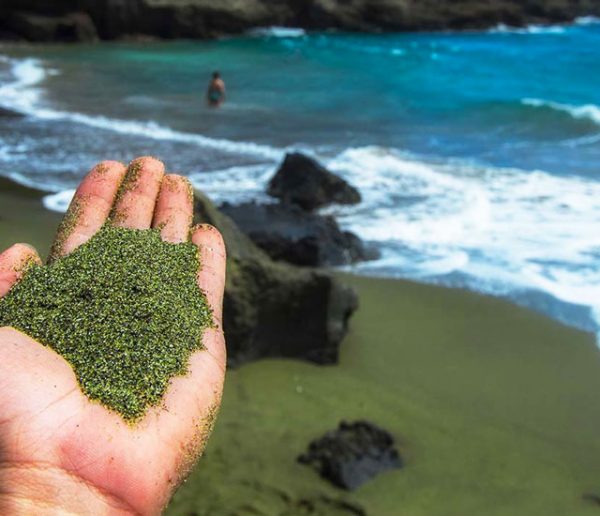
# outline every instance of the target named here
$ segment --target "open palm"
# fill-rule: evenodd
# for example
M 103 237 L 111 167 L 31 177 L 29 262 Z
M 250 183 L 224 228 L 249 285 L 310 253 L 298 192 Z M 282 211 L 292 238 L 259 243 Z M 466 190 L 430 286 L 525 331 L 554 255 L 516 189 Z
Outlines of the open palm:
M 172 380 L 161 406 L 150 409 L 142 420 L 133 426 L 126 423 L 119 415 L 88 399 L 81 391 L 70 365 L 52 350 L 13 328 L 0 328 L 0 513 L 63 513 L 116 514 L 121 513 L 154 514 L 160 512 L 201 451 L 208 437 L 220 403 L 225 367 L 225 348 L 221 325 L 221 311 L 225 274 L 225 249 L 220 233 L 208 225 L 191 229 L 193 207 L 188 181 L 181 176 L 165 175 L 163 164 L 152 158 L 137 158 L 128 169 L 118 162 L 104 162 L 95 167 L 80 184 L 52 250 L 54 257 L 68 254 L 95 234 L 109 218 L 120 226 L 138 229 L 159 227 L 163 240 L 176 243 L 190 239 L 199 247 L 202 266 L 198 274 L 198 286 L 204 291 L 213 310 L 216 327 L 204 332 L 204 349 L 191 355 L 188 374 Z M 20 278 L 22 268 L 33 259 L 39 261 L 36 251 L 29 246 L 16 244 L 0 255 L 0 296 L 4 295 Z M 129 183 L 125 193 L 117 198 L 117 192 L 123 180 Z

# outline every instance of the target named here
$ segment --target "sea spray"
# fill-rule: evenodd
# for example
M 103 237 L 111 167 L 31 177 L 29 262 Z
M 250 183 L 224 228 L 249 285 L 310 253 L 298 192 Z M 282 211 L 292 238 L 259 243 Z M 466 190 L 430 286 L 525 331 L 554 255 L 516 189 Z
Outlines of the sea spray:
M 191 243 L 173 244 L 162 241 L 158 230 L 130 230 L 106 225 L 93 238 L 69 255 L 46 266 L 31 265 L 23 278 L 0 302 L 0 326 L 12 326 L 55 350 L 71 364 L 83 392 L 89 397 L 118 412 L 128 421 L 135 421 L 144 415 L 147 409 L 160 403 L 172 376 L 186 374 L 190 354 L 202 348 L 202 334 L 204 329 L 212 325 L 212 315 L 204 295 L 197 285 L 196 276 L 199 267 L 198 248 Z

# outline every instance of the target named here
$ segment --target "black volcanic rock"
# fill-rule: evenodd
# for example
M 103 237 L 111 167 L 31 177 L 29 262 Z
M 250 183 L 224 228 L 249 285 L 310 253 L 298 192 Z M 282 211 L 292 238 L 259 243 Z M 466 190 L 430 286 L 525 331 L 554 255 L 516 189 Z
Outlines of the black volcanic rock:
M 359 261 L 377 258 L 378 254 L 375 249 L 367 249 L 360 239 L 353 233 L 341 230 L 334 218 L 305 212 L 295 205 L 246 203 L 239 205 L 225 204 L 219 209 L 233 219 L 241 230 L 259 247 L 265 251 L 272 259 L 285 261 L 297 265 L 314 267 L 350 264 Z
M 222 213 L 201 193 L 197 191 L 195 208 L 196 220 L 212 224 L 220 230 L 225 240 L 227 251 L 227 277 L 224 301 L 224 317 L 223 326 L 226 338 L 229 365 L 234 366 L 265 357 L 282 357 L 302 359 L 321 364 L 332 364 L 337 362 L 340 342 L 347 332 L 349 319 L 358 306 L 358 300 L 354 290 L 344 285 L 333 275 L 312 269 L 300 268 L 274 261 L 254 244 L 235 224 L 231 219 Z
M 64 33 L 45 29 L 35 20 L 31 19 L 24 25 L 11 16 L 16 12 L 52 17 L 62 16 L 76 12 L 88 14 L 101 39 L 115 39 L 133 35 L 166 38 L 209 38 L 227 34 L 237 34 L 256 27 L 276 25 L 320 30 L 329 29 L 376 32 L 489 28 L 500 23 L 512 26 L 569 22 L 579 16 L 600 15 L 600 3 L 596 0 L 396 0 L 244 0 L 185 0 L 1 0 L 0 5 L 0 37 L 11 39 L 22 38 L 40 41 L 52 34 L 65 41 Z M 81 41 L 80 37 L 73 38 L 69 36 L 68 41 Z M 31 22 L 39 28 L 32 31 Z
M 17 11 L 10 14 L 8 23 L 11 31 L 30 41 L 45 42 L 89 42 L 98 40 L 96 28 L 90 16 L 83 12 L 73 12 L 60 15 L 50 15 L 21 11 Z
M 0 108 L 0 119 L 5 118 L 23 118 L 24 116 L 22 113 L 1 107 Z
M 341 422 L 338 429 L 328 432 L 322 437 L 311 442 L 308 451 L 298 457 L 298 462 L 314 466 L 321 476 L 339 487 L 349 490 L 354 490 L 378 474 L 391 469 L 401 468 L 403 464 L 401 457 L 394 447 L 394 439 L 388 432 L 367 421 L 359 421 L 352 423 Z
M 583 500 L 592 504 L 598 507 L 600 507 L 600 494 L 598 494 L 594 492 L 585 492 L 587 493 L 583 493 L 582 498 Z
M 284 203 L 295 204 L 308 211 L 334 203 L 341 204 L 358 204 L 361 199 L 359 192 L 347 182 L 329 171 L 315 160 L 300 153 L 288 153 L 274 176 L 270 181 L 267 190 L 268 194 L 279 199 Z

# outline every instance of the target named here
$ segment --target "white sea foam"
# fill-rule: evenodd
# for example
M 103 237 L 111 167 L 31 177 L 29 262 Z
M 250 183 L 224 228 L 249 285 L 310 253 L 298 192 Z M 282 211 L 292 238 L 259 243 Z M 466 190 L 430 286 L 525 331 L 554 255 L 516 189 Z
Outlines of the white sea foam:
M 554 109 L 554 110 L 566 113 L 577 119 L 585 119 L 590 120 L 600 125 L 600 107 L 594 104 L 576 105 L 567 104 L 540 99 L 530 98 L 526 98 L 521 101 L 525 106 L 538 107 Z
M 265 193 L 267 182 L 274 173 L 275 167 L 268 165 L 250 165 L 248 166 L 237 166 L 211 172 L 190 174 L 189 178 L 194 186 L 205 193 L 215 202 L 219 203 L 224 202 L 239 203 L 253 200 L 264 201 L 269 200 Z
M 214 202 L 218 204 L 223 202 L 240 203 L 249 201 L 272 202 L 273 200 L 264 193 L 269 179 L 274 174 L 274 167 L 262 165 L 236 166 L 225 169 L 199 173 L 194 173 L 188 176 L 194 187 L 205 193 Z M 43 203 L 46 208 L 53 211 L 65 213 L 76 190 L 72 189 L 55 191 L 43 197 Z M 46 190 L 46 191 L 55 189 L 47 184 L 41 185 L 19 174 L 11 174 L 7 176 L 14 181 L 30 188 Z
M 519 34 L 534 35 L 538 34 L 553 35 L 558 35 L 566 33 L 566 27 L 562 25 L 529 25 L 525 27 L 514 27 L 501 23 L 488 31 L 492 33 L 505 34 Z
M 277 26 L 272 26 L 268 27 L 263 27 L 255 28 L 249 31 L 249 34 L 254 36 L 265 37 L 292 38 L 301 37 L 306 35 L 306 31 L 304 29 L 300 28 Z
M 122 134 L 135 135 L 157 140 L 164 140 L 180 142 L 218 150 L 229 153 L 262 157 L 271 160 L 277 160 L 283 155 L 283 151 L 267 145 L 262 145 L 250 142 L 241 142 L 224 139 L 211 138 L 200 134 L 178 131 L 151 121 L 126 120 L 110 118 L 98 115 L 89 115 L 81 113 L 56 110 L 44 104 L 43 99 L 43 89 L 39 87 L 47 76 L 47 71 L 38 59 L 29 58 L 22 60 L 12 60 L 13 65 L 11 70 L 15 80 L 0 86 L 0 105 L 6 108 L 16 110 L 28 115 L 42 119 L 68 121 Z
M 151 121 L 136 121 L 115 119 L 102 116 L 92 116 L 79 113 L 62 112 L 53 110 L 37 110 L 36 114 L 39 118 L 67 120 L 89 126 L 122 134 L 143 136 L 150 139 L 174 141 L 192 144 L 206 148 L 210 148 L 236 154 L 240 154 L 264 157 L 268 159 L 277 159 L 282 156 L 282 151 L 267 145 L 262 145 L 249 142 L 238 142 L 225 139 L 210 138 L 199 134 L 177 131 Z
M 47 195 L 43 197 L 43 203 L 46 208 L 50 210 L 62 213 L 66 212 L 67 209 L 75 193 L 75 189 L 71 189 Z
M 594 25 L 600 23 L 600 18 L 593 16 L 585 16 L 576 18 L 571 24 L 545 25 L 534 24 L 523 27 L 517 27 L 511 26 L 501 23 L 489 30 L 492 33 L 519 34 L 546 34 L 555 35 L 564 34 L 570 26 L 581 26 Z
M 389 274 L 390 264 L 396 259 L 396 270 L 400 275 L 425 279 L 456 273 L 473 279 L 470 286 L 489 293 L 502 294 L 529 290 L 542 291 L 566 303 L 588 306 L 592 313 L 600 314 L 600 211 L 600 183 L 581 178 L 561 177 L 538 171 L 482 167 L 463 162 L 429 163 L 402 153 L 374 147 L 348 149 L 329 163 L 329 167 L 359 186 L 364 202 L 355 207 L 334 208 L 342 224 L 366 239 L 380 244 L 385 250 L 383 260 L 357 266 L 372 274 L 380 269 Z
M 14 80 L 0 86 L 0 105 L 8 109 L 14 109 L 25 113 L 29 113 L 35 110 L 39 103 L 42 95 L 42 90 L 36 87 L 48 76 L 46 72 L 37 59 L 29 58 L 21 60 L 13 60 L 9 58 L 3 62 L 12 64 L 11 72 L 14 77 Z
M 584 17 L 579 17 L 575 19 L 575 24 L 578 25 L 590 25 L 599 24 L 600 22 L 600 18 L 595 16 L 582 16 Z

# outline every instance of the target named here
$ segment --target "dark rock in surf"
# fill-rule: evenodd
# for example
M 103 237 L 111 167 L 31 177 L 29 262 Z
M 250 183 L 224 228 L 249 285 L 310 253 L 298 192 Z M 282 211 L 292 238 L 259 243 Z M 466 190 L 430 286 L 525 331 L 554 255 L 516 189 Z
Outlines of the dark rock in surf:
M 274 261 L 253 243 L 235 224 L 230 218 L 222 213 L 201 193 L 197 192 L 195 210 L 197 220 L 210 223 L 220 230 L 225 240 L 227 251 L 227 279 L 224 302 L 224 317 L 223 326 L 226 337 L 228 353 L 228 365 L 233 366 L 265 357 L 282 357 L 302 359 L 321 364 L 332 364 L 337 362 L 340 342 L 347 332 L 349 319 L 358 306 L 357 294 L 332 275 L 321 271 L 296 267 Z
M 298 457 L 298 462 L 313 466 L 321 476 L 341 488 L 348 490 L 354 490 L 375 476 L 385 471 L 403 467 L 403 462 L 398 452 L 394 447 L 394 440 L 391 434 L 367 421 L 357 421 L 353 423 L 341 422 L 338 428 L 311 442 L 308 451 Z
M 359 192 L 347 182 L 329 171 L 314 159 L 299 153 L 288 153 L 268 186 L 268 194 L 279 199 L 284 203 L 295 204 L 308 211 L 331 204 L 358 204 L 361 200 Z
M 376 258 L 378 254 L 376 250 L 367 248 L 355 234 L 341 230 L 333 217 L 308 213 L 294 205 L 245 203 L 240 205 L 224 204 L 220 209 L 235 221 L 238 226 L 255 244 L 266 252 L 272 259 L 284 261 L 297 265 L 313 267 L 343 265 Z
M 22 118 L 25 116 L 21 113 L 8 109 L 0 107 L 0 119 L 5 118 Z

